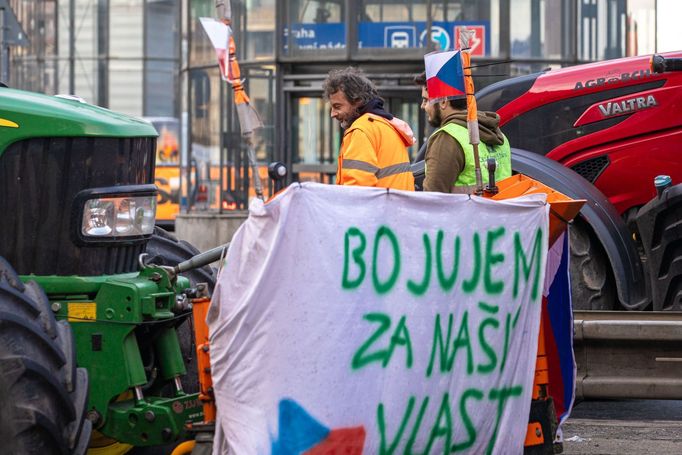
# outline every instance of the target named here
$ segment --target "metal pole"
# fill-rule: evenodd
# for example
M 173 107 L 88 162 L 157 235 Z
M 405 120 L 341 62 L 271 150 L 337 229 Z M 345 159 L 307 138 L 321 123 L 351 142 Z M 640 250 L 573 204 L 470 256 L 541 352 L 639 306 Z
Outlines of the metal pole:
M 218 210 L 222 215 L 223 211 L 223 201 L 225 197 L 226 190 L 225 189 L 224 175 L 226 168 L 225 155 L 227 152 L 227 147 L 225 133 L 227 131 L 226 112 L 226 105 L 228 101 L 224 88 L 225 84 L 220 83 L 219 88 L 219 152 L 219 206 Z
M 108 107 L 110 102 L 109 97 L 109 74 L 108 76 L 110 57 L 109 51 L 110 43 L 110 29 L 109 24 L 110 0 L 98 0 L 97 9 L 97 51 L 99 56 L 97 66 L 97 78 L 98 82 L 96 90 L 97 105 L 105 107 Z
M 75 0 L 69 0 L 69 94 L 75 94 L 76 91 L 75 86 L 75 56 L 76 52 L 75 47 L 75 35 L 76 31 L 75 10 Z
M 256 195 L 259 199 L 264 200 L 264 197 L 262 188 L 262 184 L 258 171 L 259 173 L 257 162 L 255 148 L 253 142 L 253 138 L 250 136 L 247 140 L 247 154 L 248 158 L 252 171 L 255 191 Z
M 142 5 L 143 29 L 143 56 L 142 63 L 143 67 L 142 74 L 142 115 L 150 115 L 147 110 L 148 106 L 147 93 L 147 85 L 149 78 L 149 72 L 148 51 L 151 47 L 148 43 L 149 15 L 148 0 L 143 0 Z
M 6 13 L 5 8 L 0 8 L 0 78 L 0 82 L 9 83 L 9 46 L 6 45 Z
M 541 38 L 541 34 L 540 30 L 541 26 L 540 10 L 541 12 L 540 4 L 540 0 L 531 0 L 531 26 L 530 43 L 531 57 L 541 57 L 541 51 L 542 43 L 540 39 Z
M 658 52 L 658 0 L 654 0 L 654 52 Z
M 432 10 L 432 0 L 427 0 L 426 6 L 427 10 L 426 27 L 426 36 L 425 34 L 426 43 L 424 43 L 425 53 L 433 51 L 434 49 L 433 43 L 431 37 L 431 30 L 433 21 Z
M 358 7 L 357 2 L 346 0 L 344 3 L 345 10 L 347 15 L 347 19 L 344 25 L 346 35 L 345 52 L 345 60 L 350 61 L 355 53 L 358 45 L 357 28 L 357 21 L 354 19 L 358 17 L 356 8 Z
M 466 98 L 467 100 L 467 127 L 469 134 L 470 142 L 473 148 L 476 184 L 475 194 L 480 196 L 483 192 L 483 187 L 479 156 L 479 144 L 480 142 L 476 100 L 474 94 L 474 85 L 471 73 L 470 52 L 470 45 L 471 33 L 464 27 L 460 32 L 460 43 L 462 63 L 464 72 Z
M 181 81 L 182 86 L 186 89 L 185 93 L 186 99 L 186 109 L 185 116 L 180 115 L 184 126 L 181 133 L 184 137 L 183 142 L 184 145 L 181 157 L 181 167 L 184 171 L 184 176 L 185 182 L 184 187 L 181 180 L 181 212 L 182 210 L 182 198 L 185 197 L 185 204 L 184 209 L 185 213 L 190 213 L 193 201 L 191 197 L 192 191 L 192 141 L 193 115 L 194 111 L 192 91 L 193 90 L 192 79 L 192 74 L 190 70 L 190 62 L 188 54 L 186 66 L 181 67 L 182 78 Z M 181 2 L 181 15 L 180 22 L 184 16 L 182 8 L 186 9 L 185 13 L 187 18 L 184 27 L 180 27 L 180 40 L 182 40 L 183 33 L 191 28 L 191 16 L 189 2 Z M 192 48 L 192 34 L 187 32 L 187 45 L 188 53 L 190 53 Z M 198 185 L 197 181 L 194 185 Z

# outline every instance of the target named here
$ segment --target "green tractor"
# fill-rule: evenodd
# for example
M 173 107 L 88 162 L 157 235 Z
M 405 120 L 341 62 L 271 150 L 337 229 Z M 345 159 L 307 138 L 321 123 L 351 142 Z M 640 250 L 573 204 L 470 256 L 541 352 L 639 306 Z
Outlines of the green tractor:
M 84 103 L 76 97 L 48 96 L 1 87 L 0 92 L 0 293 L 0 438 L 3 442 L 3 453 L 30 454 L 84 453 L 91 446 L 116 446 L 119 454 L 127 447 L 175 444 L 186 437 L 187 422 L 202 421 L 202 408 L 198 396 L 191 332 L 191 299 L 211 291 L 215 275 L 209 267 L 196 267 L 186 276 L 177 276 L 178 268 L 168 267 L 196 255 L 197 250 L 155 227 L 156 188 L 154 184 L 156 130 L 147 122 Z

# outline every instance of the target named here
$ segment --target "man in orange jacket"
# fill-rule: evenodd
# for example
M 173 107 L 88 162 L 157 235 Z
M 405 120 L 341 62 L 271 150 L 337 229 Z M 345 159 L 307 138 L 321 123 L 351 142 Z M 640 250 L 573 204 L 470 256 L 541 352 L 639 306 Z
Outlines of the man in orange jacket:
M 407 148 L 415 143 L 414 136 L 409 126 L 383 109 L 383 100 L 379 97 L 375 86 L 360 70 L 350 67 L 345 69 L 331 71 L 323 84 L 324 95 L 331 105 L 331 117 L 339 121 L 341 128 L 345 129 L 338 161 L 336 180 L 337 184 L 371 186 L 414 191 L 414 179 L 411 171 Z

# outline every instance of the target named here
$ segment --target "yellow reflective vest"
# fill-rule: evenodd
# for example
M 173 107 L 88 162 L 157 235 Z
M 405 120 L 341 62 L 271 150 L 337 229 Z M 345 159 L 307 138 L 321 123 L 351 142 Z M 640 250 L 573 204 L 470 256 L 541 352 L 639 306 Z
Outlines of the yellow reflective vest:
M 407 147 L 414 143 L 412 132 L 405 122 L 396 118 L 390 121 L 377 115 L 366 113 L 361 116 L 345 131 L 338 160 L 336 179 L 337 184 L 350 185 L 371 186 L 414 191 L 414 179 L 411 171 Z
M 454 183 L 455 190 L 452 192 L 471 194 L 475 191 L 476 185 L 475 163 L 473 147 L 470 143 L 469 134 L 467 128 L 455 123 L 448 123 L 435 132 L 443 131 L 452 136 L 462 147 L 465 158 L 465 164 L 464 168 Z M 488 183 L 489 177 L 486 166 L 488 158 L 495 158 L 497 164 L 495 172 L 495 180 L 500 181 L 512 175 L 511 160 L 511 150 L 508 140 L 505 135 L 503 144 L 499 145 L 491 145 L 481 142 L 479 145 L 479 160 L 481 168 L 482 178 L 484 184 Z

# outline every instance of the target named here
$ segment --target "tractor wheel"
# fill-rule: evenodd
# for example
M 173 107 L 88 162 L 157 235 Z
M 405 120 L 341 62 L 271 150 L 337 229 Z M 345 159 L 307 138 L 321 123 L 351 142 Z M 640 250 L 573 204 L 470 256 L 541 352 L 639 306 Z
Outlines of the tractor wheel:
M 88 394 L 88 377 L 85 369 L 76 367 L 76 357 L 74 341 L 69 323 L 56 320 L 45 293 L 35 282 L 23 284 L 11 266 L 0 256 L 0 440 L 2 444 L 2 453 L 21 454 L 83 454 L 87 449 L 91 431 L 91 422 L 85 418 Z
M 173 235 L 167 231 L 157 226 L 152 237 L 147 244 L 146 251 L 149 256 L 147 262 L 159 265 L 164 265 L 173 266 L 190 258 L 200 253 L 196 248 L 186 241 L 179 240 Z M 181 274 L 189 279 L 192 287 L 199 283 L 207 283 L 208 287 L 209 293 L 212 294 L 217 274 L 215 270 L 208 266 L 192 270 Z
M 613 310 L 617 308 L 617 300 L 613 276 L 610 270 L 610 263 L 604 250 L 589 226 L 582 219 L 576 219 L 569 227 L 571 257 L 570 268 L 572 302 L 574 310 Z
M 148 262 L 163 265 L 173 266 L 200 253 L 195 247 L 185 241 L 180 241 L 172 234 L 157 226 L 152 237 L 147 245 L 146 250 L 149 255 Z M 197 366 L 196 359 L 192 317 L 190 316 L 186 321 L 180 324 L 177 328 L 178 335 L 187 373 L 182 379 L 184 391 L 188 393 L 195 393 L 199 391 Z M 190 280 L 190 284 L 194 286 L 199 283 L 207 283 L 210 295 L 213 291 L 217 274 L 209 265 L 181 274 Z

